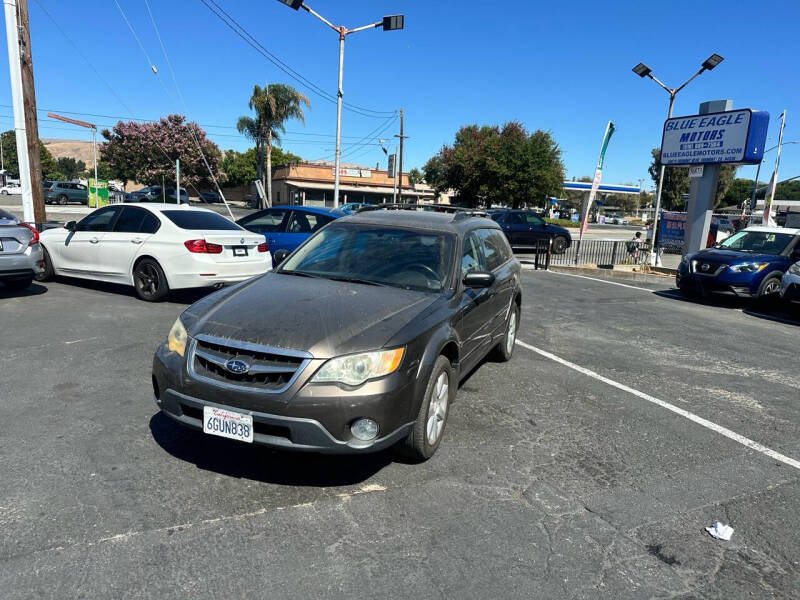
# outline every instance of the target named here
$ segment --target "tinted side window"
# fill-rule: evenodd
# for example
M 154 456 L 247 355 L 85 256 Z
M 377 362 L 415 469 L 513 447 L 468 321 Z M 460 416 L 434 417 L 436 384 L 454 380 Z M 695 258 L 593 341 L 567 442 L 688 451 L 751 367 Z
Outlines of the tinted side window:
M 528 224 L 530 225 L 539 226 L 544 224 L 543 219 L 539 216 L 535 214 L 531 213 L 526 213 L 525 215 Z
M 468 273 L 472 271 L 481 271 L 486 270 L 484 258 L 481 249 L 481 242 L 476 232 L 471 232 L 465 237 L 461 262 L 461 275 L 462 279 Z
M 269 209 L 245 218 L 240 221 L 240 225 L 251 231 L 259 233 L 277 232 L 281 231 L 281 224 L 289 211 L 282 209 Z
M 517 212 L 513 213 L 509 213 L 506 223 L 514 225 L 527 225 L 527 222 L 523 214 Z
M 481 229 L 479 233 L 483 246 L 486 262 L 487 270 L 492 271 L 508 261 L 511 257 L 511 252 L 505 237 L 500 231 L 489 229 Z
M 76 229 L 78 231 L 86 231 L 103 232 L 110 231 L 111 226 L 118 211 L 117 207 L 108 207 L 99 210 L 87 216 L 78 223 Z
M 177 226 L 182 229 L 189 230 L 228 230 L 241 231 L 240 226 L 226 218 L 218 214 L 204 210 L 195 210 L 180 209 L 176 210 L 166 210 L 161 213 L 169 219 Z
M 153 234 L 157 232 L 160 227 L 160 220 L 153 213 L 147 212 L 141 225 L 140 230 L 141 233 L 149 234 Z
M 312 213 L 308 213 L 299 211 L 293 211 L 286 229 L 287 233 L 312 233 L 316 231 L 332 220 L 332 218 Z
M 124 207 L 121 212 L 119 217 L 116 222 L 114 228 L 114 232 L 138 233 L 143 219 L 146 213 L 144 210 L 131 207 Z

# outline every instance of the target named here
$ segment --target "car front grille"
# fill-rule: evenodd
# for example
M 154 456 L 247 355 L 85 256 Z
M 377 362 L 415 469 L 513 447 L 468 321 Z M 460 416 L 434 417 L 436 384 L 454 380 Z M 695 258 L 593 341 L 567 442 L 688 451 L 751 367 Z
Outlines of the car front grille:
M 222 387 L 277 393 L 286 390 L 305 367 L 312 356 L 307 353 L 270 347 L 241 341 L 217 338 L 199 334 L 192 343 L 189 359 L 190 373 L 199 379 L 211 382 Z M 237 365 L 239 369 L 230 368 Z
M 725 264 L 721 264 L 708 261 L 698 260 L 692 260 L 692 272 L 703 275 L 716 276 L 727 266 Z

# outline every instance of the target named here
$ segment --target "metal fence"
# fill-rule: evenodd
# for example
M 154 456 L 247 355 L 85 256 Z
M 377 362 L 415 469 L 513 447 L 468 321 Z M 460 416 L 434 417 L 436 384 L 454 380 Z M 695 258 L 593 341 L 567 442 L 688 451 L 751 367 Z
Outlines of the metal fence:
M 580 240 L 574 239 L 569 247 L 564 252 L 554 253 L 551 240 L 541 239 L 533 245 L 517 251 L 519 258 L 533 264 L 538 269 L 546 269 L 553 265 L 566 265 L 570 266 L 591 265 L 605 268 L 620 265 L 644 265 L 647 261 L 648 253 L 648 241 L 620 240 L 598 240 L 588 239 Z M 682 247 L 674 245 L 658 246 L 656 265 L 676 268 L 682 253 Z

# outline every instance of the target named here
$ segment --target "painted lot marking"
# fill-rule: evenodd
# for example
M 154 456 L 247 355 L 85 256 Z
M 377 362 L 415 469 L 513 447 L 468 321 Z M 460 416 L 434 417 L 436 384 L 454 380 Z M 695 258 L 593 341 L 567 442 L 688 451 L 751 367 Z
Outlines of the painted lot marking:
M 551 353 L 517 339 L 516 344 L 576 371 L 670 411 L 753 450 L 761 453 L 773 459 L 800 470 L 800 461 L 790 458 L 735 432 L 683 409 L 645 393 L 603 376 L 591 370 L 566 360 Z
M 652 293 L 657 290 L 615 282 L 609 281 L 605 279 L 591 277 L 583 275 L 553 271 L 545 271 L 545 272 L 563 276 L 581 278 L 604 283 L 632 289 L 644 291 Z

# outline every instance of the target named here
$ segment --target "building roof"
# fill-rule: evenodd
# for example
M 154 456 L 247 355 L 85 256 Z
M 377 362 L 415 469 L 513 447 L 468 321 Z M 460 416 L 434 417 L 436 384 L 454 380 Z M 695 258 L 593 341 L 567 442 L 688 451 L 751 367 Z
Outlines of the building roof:
M 384 194 L 392 194 L 393 190 L 393 186 L 381 185 L 349 185 L 340 183 L 340 191 L 347 192 L 354 192 Z M 334 182 L 315 182 L 300 180 L 294 180 L 288 179 L 283 182 L 290 186 L 305 189 L 314 189 L 329 190 L 333 189 Z M 427 190 L 423 191 L 411 189 L 404 187 L 403 192 L 403 196 L 429 196 L 433 194 L 433 190 Z

